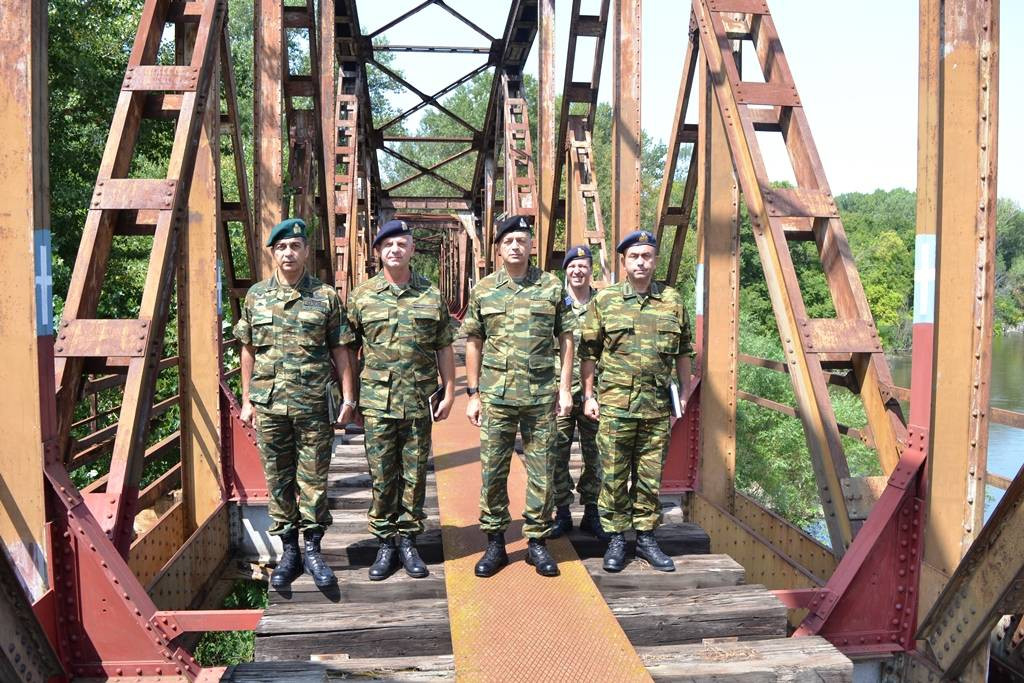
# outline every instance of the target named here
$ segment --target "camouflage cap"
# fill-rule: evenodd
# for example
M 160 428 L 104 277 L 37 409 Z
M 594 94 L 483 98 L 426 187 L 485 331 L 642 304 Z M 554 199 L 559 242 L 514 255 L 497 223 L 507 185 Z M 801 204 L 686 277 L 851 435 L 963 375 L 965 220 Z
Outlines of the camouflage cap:
M 275 242 L 282 239 L 296 237 L 300 237 L 306 240 L 306 224 L 301 218 L 289 218 L 279 223 L 271 230 L 270 235 L 266 243 L 266 247 L 272 247 Z

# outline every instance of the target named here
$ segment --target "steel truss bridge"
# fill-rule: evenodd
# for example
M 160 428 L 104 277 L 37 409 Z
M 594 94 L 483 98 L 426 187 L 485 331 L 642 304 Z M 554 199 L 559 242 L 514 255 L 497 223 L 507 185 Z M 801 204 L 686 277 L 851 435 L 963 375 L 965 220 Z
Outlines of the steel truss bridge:
M 47 6 L 37 0 L 1 0 L 0 5 L 0 130 L 3 134 L 0 252 L 6 287 L 0 301 L 4 451 L 0 463 L 0 535 L 3 539 L 0 679 L 120 677 L 215 678 L 222 672 L 200 667 L 190 651 L 200 631 L 253 629 L 264 614 L 209 605 L 211 590 L 238 548 L 242 510 L 266 504 L 266 492 L 252 434 L 241 424 L 229 381 L 238 372 L 236 343 L 222 331 L 249 285 L 270 272 L 264 237 L 286 215 L 300 215 L 315 227 L 313 268 L 344 294 L 375 271 L 370 241 L 378 225 L 397 215 L 415 224 L 424 250 L 439 263 L 440 285 L 455 318 L 462 316 L 471 284 L 496 267 L 490 240 L 498 217 L 522 212 L 536 217 L 535 257 L 541 268 L 556 269 L 568 244 L 589 243 L 597 256 L 599 287 L 619 276 L 608 246 L 640 224 L 640 0 L 571 2 L 567 45 L 555 45 L 554 0 L 512 0 L 502 35 L 492 35 L 444 0 L 427 0 L 370 33 L 360 21 L 356 0 L 255 0 L 253 187 L 247 175 L 225 0 L 145 0 L 99 169 L 62 317 L 53 320 L 50 260 L 48 147 L 47 122 Z M 782 43 L 766 0 L 693 0 L 689 24 L 677 27 L 685 57 L 656 216 L 669 285 L 678 280 L 687 238 L 696 250 L 696 388 L 672 436 L 664 489 L 680 496 L 687 520 L 707 531 L 713 552 L 727 553 L 788 608 L 792 637 L 821 636 L 850 658 L 883 660 L 892 680 L 983 680 L 988 670 L 1024 672 L 1020 644 L 1024 637 L 1024 477 L 1007 480 L 986 471 L 988 425 L 1024 428 L 1024 415 L 990 407 L 995 235 L 999 0 L 920 0 L 919 154 L 912 383 L 895 386 Z M 802 423 L 831 543 L 826 547 L 734 487 L 738 401 L 787 414 Z M 739 352 L 739 240 L 756 243 L 785 358 L 776 361 Z M 101 318 L 97 311 L 105 282 L 123 267 L 111 246 L 116 237 L 146 237 L 151 245 L 144 289 L 134 318 Z M 386 51 L 476 54 L 483 64 L 432 93 L 387 66 Z M 479 39 L 471 46 L 390 45 L 376 38 L 428 8 L 441 9 Z M 592 138 L 606 41 L 612 52 L 612 215 L 602 215 Z M 813 242 L 831 294 L 834 317 L 809 317 L 790 249 L 800 241 Z M 149 120 L 165 121 L 174 131 L 165 177 L 137 178 L 131 172 L 141 127 Z M 796 402 L 787 406 L 739 389 L 741 364 L 787 374 Z M 386 120 L 373 110 L 367 69 L 376 70 L 418 97 L 420 102 Z M 446 96 L 479 76 L 491 83 L 480 125 L 446 108 Z M 770 182 L 760 134 L 777 135 L 785 145 L 796 182 L 787 188 Z M 428 106 L 461 126 L 460 136 L 430 137 L 406 133 L 401 124 Z M 856 439 L 876 451 L 883 476 L 851 477 L 843 439 Z M 831 396 L 848 391 L 863 403 L 865 426 L 838 423 Z M 527 103 L 523 68 L 532 49 L 539 51 L 539 94 L 535 113 Z M 555 79 L 556 50 L 572 65 L 591 59 L 586 80 Z M 179 429 L 154 442 L 151 422 L 173 408 L 181 412 Z M 106 459 L 110 469 L 80 489 L 68 473 Z M 290 39 L 311 56 L 308 72 L 293 73 L 286 51 Z M 982 523 L 986 484 L 1006 489 L 994 515 Z M 172 467 L 142 486 L 145 465 L 176 452 Z M 176 501 L 140 533 L 136 522 L 169 495 Z M 158 399 L 157 379 L 177 374 L 179 393 Z M 456 664 L 474 634 L 452 628 Z M 174 35 L 174 63 L 157 60 L 167 31 Z M 443 151 L 428 165 L 407 152 L 432 145 Z M 384 158 L 411 171 L 395 180 L 381 169 Z M 444 171 L 458 162 L 473 169 L 461 183 Z M 740 203 L 747 208 L 753 233 L 740 235 Z M 119 395 L 114 409 L 97 409 L 97 395 Z M 164 347 L 169 330 L 177 334 L 173 356 Z M 445 557 L 449 590 L 459 580 Z M 436 193 L 415 194 L 428 178 Z

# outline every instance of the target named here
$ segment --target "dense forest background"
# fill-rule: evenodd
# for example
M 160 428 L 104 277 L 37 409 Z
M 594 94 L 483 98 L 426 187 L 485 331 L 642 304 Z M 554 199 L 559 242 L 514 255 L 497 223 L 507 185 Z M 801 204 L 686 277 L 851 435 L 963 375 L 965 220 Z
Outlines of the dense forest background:
M 60 313 L 113 111 L 142 4 L 141 0 L 108 0 L 104 2 L 50 0 L 50 167 L 56 313 Z M 837 201 L 866 293 L 887 350 L 896 353 L 909 347 L 913 288 L 915 221 L 915 193 L 896 189 L 838 195 Z M 812 473 L 799 421 L 740 402 L 737 482 L 740 488 L 798 524 L 810 528 L 820 516 Z M 1003 198 L 997 206 L 996 334 L 1024 328 L 1024 213 L 1016 203 Z M 781 350 L 757 252 L 744 215 L 741 260 L 741 350 L 752 355 L 781 359 Z M 103 290 L 101 316 L 131 317 L 138 306 L 149 253 L 147 237 L 115 239 L 115 262 Z M 250 180 L 252 159 L 252 0 L 229 0 L 229 30 L 241 112 L 241 123 Z M 833 305 L 812 243 L 795 243 L 793 255 L 811 317 L 828 317 Z M 642 224 L 652 226 L 667 146 L 645 131 L 642 140 Z M 147 124 L 140 137 L 133 174 L 162 177 L 170 147 L 169 127 Z M 610 215 L 611 108 L 601 103 L 595 116 L 594 153 L 605 217 Z M 490 74 L 485 72 L 447 97 L 444 104 L 469 122 L 481 125 L 490 91 Z M 786 377 L 763 369 L 743 367 L 741 388 L 792 406 L 794 400 Z M 378 124 L 397 113 L 387 98 L 403 89 L 379 71 L 370 68 L 370 82 Z M 448 116 L 429 108 L 412 133 L 441 136 L 462 134 L 463 129 Z M 452 154 L 459 146 L 398 143 L 396 150 L 427 165 Z M 848 439 L 845 443 L 854 475 L 877 473 L 877 459 L 867 447 Z M 836 392 L 834 399 L 838 420 L 854 427 L 865 423 L 856 397 Z M 688 241 L 679 286 L 689 302 L 693 298 L 694 261 L 692 236 Z M 471 156 L 442 170 L 446 177 L 467 187 L 472 177 Z M 381 154 L 381 170 L 387 181 L 399 180 L 412 170 Z M 409 194 L 449 193 L 438 181 L 426 178 L 406 186 Z M 175 429 L 177 414 L 172 409 L 156 424 L 152 441 Z M 176 393 L 176 372 L 160 376 L 160 397 Z M 290 46 L 290 61 L 297 72 L 309 61 L 296 44 Z M 526 75 L 525 84 L 535 127 L 536 80 Z M 98 475 L 106 465 L 101 461 L 75 476 L 83 482 Z M 167 333 L 168 356 L 176 347 L 173 323 Z M 229 173 L 225 174 L 226 193 L 235 192 Z M 174 52 L 169 39 L 162 49 L 166 57 Z M 151 477 L 167 464 L 158 463 L 148 471 Z M 665 87 L 677 87 L 671 76 Z M 387 132 L 400 133 L 400 124 Z

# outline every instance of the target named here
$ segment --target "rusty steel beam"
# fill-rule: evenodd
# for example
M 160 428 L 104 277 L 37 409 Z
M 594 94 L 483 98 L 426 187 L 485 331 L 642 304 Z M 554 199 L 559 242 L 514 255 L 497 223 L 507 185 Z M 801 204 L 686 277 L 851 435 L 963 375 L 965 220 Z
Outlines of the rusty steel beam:
M 565 250 L 574 245 L 586 244 L 590 247 L 593 259 L 597 267 L 592 274 L 593 283 L 600 288 L 610 283 L 610 265 L 596 171 L 591 135 L 583 116 L 571 116 L 569 123 L 569 136 L 565 155 L 567 159 L 565 215 Z
M 283 219 L 285 209 L 283 189 L 283 155 L 284 151 L 281 124 L 283 112 L 283 82 L 286 68 L 285 39 L 282 0 L 255 0 L 254 50 L 255 54 L 254 81 L 254 123 L 253 127 L 254 173 L 254 201 L 257 244 L 264 245 L 273 227 Z M 253 274 L 254 279 L 268 278 L 273 269 L 270 253 L 260 248 L 260 272 Z
M 440 174 L 435 170 L 471 152 L 472 148 L 465 149 L 428 167 L 422 165 L 410 158 L 386 146 L 379 149 L 385 153 L 417 170 L 419 172 L 381 189 L 387 193 L 420 177 L 428 176 L 452 188 L 463 197 L 467 197 L 470 191 Z
M 696 131 L 689 128 L 685 122 L 693 85 L 698 74 L 706 70 L 699 61 L 699 47 L 696 29 L 691 24 L 677 98 L 675 119 L 668 147 L 656 214 L 656 235 L 662 252 L 668 252 L 670 257 L 666 280 L 667 284 L 674 284 L 677 280 L 699 178 L 698 167 L 701 144 L 692 144 L 700 138 Z M 678 164 L 683 144 L 691 144 L 690 157 L 680 207 L 672 206 L 671 198 Z M 664 237 L 666 225 L 675 225 L 670 249 Z M 707 110 L 701 107 L 701 117 L 706 116 Z
M 887 365 L 841 221 L 831 193 L 775 26 L 765 3 L 753 15 L 728 15 L 730 4 L 695 0 L 693 4 L 703 50 L 713 77 L 716 100 L 729 125 L 727 131 L 736 170 L 750 216 L 786 356 L 833 547 L 839 557 L 850 542 L 855 528 L 848 516 L 840 484 L 849 473 L 827 385 L 825 369 L 839 367 L 853 371 L 883 471 L 892 472 L 908 440 L 900 406 L 888 389 L 892 384 Z M 790 228 L 796 223 L 807 223 L 814 238 L 837 318 L 811 319 L 806 311 L 788 242 L 796 237 Z M 759 125 L 777 119 L 798 186 L 791 188 L 774 188 L 764 164 L 756 134 Z M 765 83 L 743 80 L 731 46 L 735 35 L 751 40 Z
M 337 201 L 336 197 L 338 128 L 337 123 L 337 98 L 340 93 L 336 90 L 337 64 L 335 49 L 336 28 L 335 23 L 335 0 L 319 0 L 317 20 L 319 33 L 318 50 L 318 64 L 320 109 L 319 129 L 321 136 L 319 148 L 323 173 L 323 188 L 325 193 L 319 198 L 323 209 L 323 232 L 328 248 L 329 265 L 325 264 L 330 272 L 329 282 L 341 291 L 342 297 L 347 296 L 347 269 L 339 282 L 337 234 Z
M 521 79 L 501 74 L 502 133 L 499 139 L 504 159 L 504 211 L 506 215 L 526 215 L 536 217 L 538 208 L 537 186 L 532 143 L 529 121 L 529 110 L 524 87 Z M 538 256 L 540 249 L 539 240 L 533 240 L 532 253 Z
M 921 3 L 922 82 L 930 83 L 921 93 L 922 126 L 920 155 L 935 169 L 923 178 L 919 194 L 919 223 L 917 285 L 921 287 L 930 252 L 934 255 L 934 309 L 924 307 L 932 302 L 922 300 L 919 314 L 915 301 L 915 319 L 934 315 L 934 356 L 930 370 L 934 396 L 931 407 L 926 512 L 924 570 L 922 574 L 920 614 L 926 614 L 978 534 L 983 519 L 988 436 L 995 259 L 996 177 L 998 89 L 999 3 L 973 0 L 931 0 Z M 972 660 L 971 669 L 980 675 L 987 665 L 987 657 L 980 654 Z M 935 226 L 934 242 L 920 228 L 922 220 Z M 988 611 L 993 605 L 978 603 L 978 612 Z M 917 385 L 915 375 L 912 396 L 912 412 Z M 963 640 L 954 649 L 960 654 Z
M 482 217 L 487 211 L 493 211 L 493 204 L 489 209 L 485 201 L 485 167 L 488 157 L 493 164 L 496 157 L 488 155 L 499 148 L 498 139 L 502 133 L 503 101 L 503 74 L 519 78 L 529 54 L 538 29 L 538 0 L 512 0 L 505 28 L 502 37 L 496 40 L 492 53 L 492 61 L 495 71 L 480 140 L 481 153 L 477 157 L 471 192 L 474 213 Z M 485 225 L 484 230 L 490 229 Z
M 699 95 L 700 125 L 697 156 L 704 160 L 698 180 L 698 222 L 703 241 L 703 267 L 698 274 L 704 280 L 697 289 L 704 294 L 697 310 L 703 312 L 703 325 L 699 332 L 704 340 L 700 363 L 700 429 L 699 433 L 700 469 L 699 481 L 702 495 L 731 514 L 735 513 L 736 422 L 738 375 L 739 327 L 739 191 L 722 115 L 716 105 L 706 68 L 702 68 L 700 75 Z M 688 51 L 696 47 L 692 40 Z
M 555 25 L 555 0 L 538 0 L 539 16 L 539 64 L 537 118 L 538 175 L 537 196 L 537 219 L 534 239 L 538 246 L 538 265 L 543 271 L 560 264 L 551 262 L 554 243 L 554 231 L 553 211 L 556 201 L 552 196 L 555 157 L 561 155 L 561 150 L 555 148 Z M 572 70 L 570 65 L 567 72 Z
M 187 64 L 153 70 L 164 24 L 165 3 L 147 2 L 144 8 L 93 196 L 55 348 L 57 358 L 59 443 L 66 460 L 74 408 L 87 359 L 96 358 L 105 366 L 123 364 L 127 371 L 123 401 L 113 448 L 108 491 L 102 498 L 90 500 L 121 553 L 128 550 L 153 395 L 168 313 L 180 225 L 186 220 L 186 205 L 198 148 L 194 143 L 201 129 L 203 112 L 209 101 L 208 88 L 216 72 L 215 61 L 227 3 L 210 0 L 203 3 L 193 48 Z M 155 210 L 152 250 L 137 320 L 95 320 L 96 308 L 110 253 L 111 232 L 120 210 Z M 149 92 L 183 91 L 165 180 L 126 179 L 142 117 L 142 105 Z
M 0 148 L 0 214 L 4 228 L 0 236 L 0 264 L 7 284 L 0 298 L 0 351 L 5 359 L 5 391 L 0 393 L 0 412 L 5 418 L 4 438 L 7 457 L 0 458 L 0 536 L 17 571 L 17 578 L 31 602 L 40 599 L 47 589 L 46 508 L 42 466 L 46 448 L 55 439 L 53 365 L 53 292 L 48 163 L 47 8 L 44 2 L 22 0 L 6 4 L 0 18 L 0 90 L 0 134 L 5 142 Z M 12 646 L 19 653 L 27 643 L 15 642 L 16 633 L 4 630 L 3 647 Z M 29 665 L 45 671 L 49 662 L 41 661 Z
M 339 90 L 339 94 L 356 95 L 359 108 L 357 118 L 359 133 L 359 145 L 364 151 L 359 156 L 357 173 L 366 183 L 363 195 L 356 210 L 361 217 L 357 224 L 358 228 L 357 247 L 363 241 L 367 241 L 378 218 L 378 213 L 385 208 L 381 203 L 385 198 L 381 191 L 382 186 L 377 155 L 369 151 L 381 147 L 381 132 L 374 127 L 366 63 L 372 56 L 372 35 L 362 35 L 356 0 L 335 0 L 335 36 L 338 65 L 338 81 L 347 85 L 344 91 Z M 357 282 L 367 273 L 365 266 L 370 253 L 357 250 L 350 256 L 363 272 L 355 274 Z
M 569 30 L 565 72 L 557 136 L 554 150 L 552 182 L 549 190 L 541 192 L 550 207 L 547 225 L 547 251 L 553 251 L 556 222 L 559 217 L 566 218 L 568 236 L 569 203 L 573 200 L 568 187 L 571 182 L 572 168 L 567 173 L 566 182 L 567 186 L 565 216 L 560 209 L 562 174 L 566 159 L 562 154 L 572 155 L 573 133 L 577 143 L 585 137 L 589 138 L 593 130 L 594 118 L 596 111 L 610 0 L 601 0 L 597 15 L 585 15 L 581 13 L 581 0 L 573 0 L 569 18 Z M 595 37 L 589 81 L 574 81 L 574 75 L 579 37 Z M 574 103 L 578 109 L 572 113 L 583 118 L 582 125 L 577 121 L 571 121 L 570 110 Z M 566 248 L 575 243 L 567 237 Z M 585 112 L 577 111 L 581 107 L 585 108 Z
M 177 274 L 177 334 L 179 358 L 180 430 L 185 536 L 203 523 L 221 503 L 223 487 L 220 469 L 219 390 L 221 335 L 220 265 L 224 240 L 218 238 L 222 230 L 220 207 L 222 190 L 220 186 L 221 136 L 219 61 L 215 61 L 206 96 L 211 105 L 205 108 L 195 144 L 197 148 L 188 202 L 187 228 L 180 235 Z M 178 24 L 178 45 L 193 51 L 198 24 Z M 220 45 L 227 45 L 226 32 L 220 31 Z
M 642 227 L 640 223 L 641 179 L 641 141 L 642 137 L 641 102 L 641 0 L 621 0 L 615 4 L 612 68 L 613 77 L 612 170 L 611 179 L 613 190 L 611 207 L 612 243 L 617 245 L 623 236 Z M 619 260 L 615 259 L 613 269 L 615 281 L 621 276 Z
M 944 679 L 953 680 L 967 672 L 984 673 L 987 667 L 989 636 L 1003 615 L 1024 613 L 1024 504 L 1024 468 L 1015 478 L 920 625 L 917 637 L 927 643 L 930 654 L 944 673 Z M 968 680 L 984 680 L 972 677 Z

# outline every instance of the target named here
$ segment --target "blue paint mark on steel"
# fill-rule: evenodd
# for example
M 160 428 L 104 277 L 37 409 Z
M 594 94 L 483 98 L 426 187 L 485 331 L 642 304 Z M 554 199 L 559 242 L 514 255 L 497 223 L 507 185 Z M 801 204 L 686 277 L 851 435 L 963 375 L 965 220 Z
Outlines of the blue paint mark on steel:
M 915 241 L 914 302 L 914 308 L 913 323 L 934 323 L 935 303 L 936 251 L 936 236 L 932 234 L 918 234 Z

